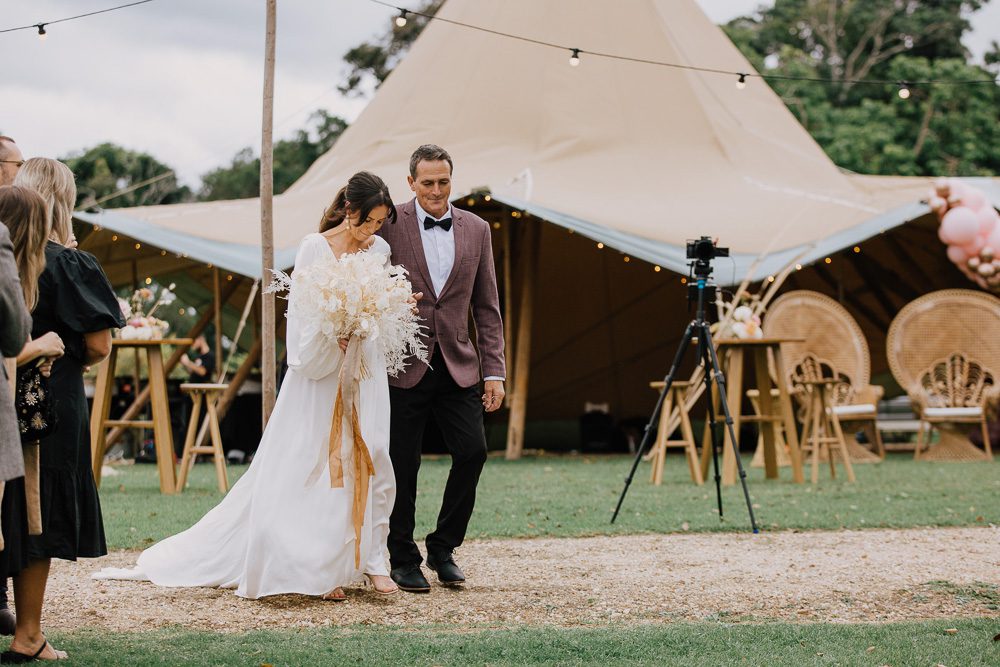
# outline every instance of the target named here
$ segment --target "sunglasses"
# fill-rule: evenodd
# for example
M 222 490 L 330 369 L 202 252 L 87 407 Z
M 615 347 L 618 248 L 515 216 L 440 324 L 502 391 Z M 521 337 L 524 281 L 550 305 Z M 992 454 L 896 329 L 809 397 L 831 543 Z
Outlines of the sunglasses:
M 25 160 L 0 160 L 0 163 L 6 163 L 13 164 L 19 167 L 23 166 L 25 162 Z

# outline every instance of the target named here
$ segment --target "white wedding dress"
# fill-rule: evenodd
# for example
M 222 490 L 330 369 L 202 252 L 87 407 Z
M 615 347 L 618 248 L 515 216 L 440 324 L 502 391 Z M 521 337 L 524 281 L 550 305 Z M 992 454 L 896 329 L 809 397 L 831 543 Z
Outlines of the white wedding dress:
M 250 467 L 222 501 L 191 528 L 164 540 L 142 552 L 134 569 L 107 568 L 94 574 L 93 578 L 148 580 L 160 586 L 236 588 L 236 595 L 252 599 L 283 593 L 322 595 L 337 587 L 360 582 L 364 574 L 388 575 L 386 542 L 395 493 L 395 481 L 388 451 L 389 427 L 389 395 L 384 359 L 375 342 L 367 339 L 363 348 L 370 375 L 360 383 L 359 423 L 374 465 L 362 530 L 360 568 L 355 567 L 355 533 L 352 517 L 354 475 L 346 477 L 344 488 L 331 488 L 326 458 L 340 367 L 344 355 L 338 346 L 329 344 L 315 327 L 296 318 L 294 287 L 290 296 L 286 338 L 288 367 L 272 414 Z M 299 268 L 333 254 L 325 238 L 316 232 L 303 239 L 294 264 Z M 379 236 L 367 252 L 381 253 L 389 260 L 389 245 Z M 318 481 L 306 483 L 321 457 L 324 462 Z M 351 452 L 354 444 L 345 428 L 343 452 Z

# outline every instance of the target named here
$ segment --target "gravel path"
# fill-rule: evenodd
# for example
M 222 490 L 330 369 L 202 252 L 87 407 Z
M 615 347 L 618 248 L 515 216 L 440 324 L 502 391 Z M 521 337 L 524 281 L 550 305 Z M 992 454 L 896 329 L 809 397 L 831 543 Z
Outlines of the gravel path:
M 132 566 L 137 552 L 117 552 L 97 561 L 53 562 L 44 618 L 46 629 L 106 628 L 125 632 L 179 624 L 192 629 L 235 632 L 249 629 L 359 624 L 394 625 L 440 624 L 457 629 L 511 624 L 571 626 L 612 622 L 648 623 L 681 620 L 850 622 L 937 618 L 997 616 L 1000 601 L 1000 528 L 881 530 L 763 534 L 694 534 L 560 539 L 486 540 L 467 543 L 456 556 L 470 580 L 463 590 L 435 587 L 429 595 L 400 594 L 386 600 L 360 587 L 349 590 L 347 603 L 332 603 L 294 594 L 257 601 L 238 599 L 231 590 L 159 588 L 147 582 L 94 581 L 88 575 L 103 566 Z

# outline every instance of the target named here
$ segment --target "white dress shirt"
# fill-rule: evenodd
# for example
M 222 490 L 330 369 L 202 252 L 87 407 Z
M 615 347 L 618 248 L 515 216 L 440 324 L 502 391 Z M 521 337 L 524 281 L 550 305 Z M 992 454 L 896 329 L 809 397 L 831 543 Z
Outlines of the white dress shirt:
M 440 296 L 454 265 L 455 255 L 454 225 L 447 231 L 438 226 L 428 229 L 424 229 L 424 220 L 429 217 L 436 220 L 453 217 L 450 203 L 447 212 L 442 218 L 435 218 L 424 211 L 418 202 L 415 202 L 419 227 L 424 253 L 435 294 Z
M 454 220 L 451 228 L 445 230 L 439 226 L 435 226 L 425 230 L 424 221 L 427 217 L 437 220 L 454 217 L 450 203 L 447 213 L 441 218 L 431 216 L 423 210 L 418 201 L 414 202 L 425 257 L 430 275 L 432 286 L 436 295 L 440 296 L 454 266 L 455 254 Z M 483 379 L 504 381 L 504 377 L 488 376 Z

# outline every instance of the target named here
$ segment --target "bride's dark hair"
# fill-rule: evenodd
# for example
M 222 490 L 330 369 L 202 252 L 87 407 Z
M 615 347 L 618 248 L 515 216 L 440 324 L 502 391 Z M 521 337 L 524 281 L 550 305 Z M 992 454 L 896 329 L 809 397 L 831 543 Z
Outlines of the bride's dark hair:
M 337 194 L 333 201 L 324 212 L 319 229 L 321 233 L 339 225 L 346 218 L 348 211 L 348 202 L 351 213 L 358 212 L 360 216 L 356 226 L 363 224 L 372 210 L 377 207 L 383 205 L 388 208 L 387 222 L 394 223 L 396 219 L 396 212 L 388 188 L 382 179 L 376 175 L 365 171 L 354 174 Z

